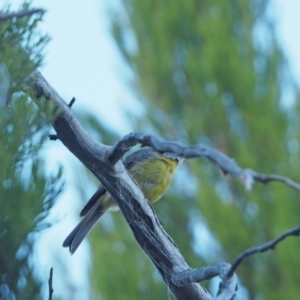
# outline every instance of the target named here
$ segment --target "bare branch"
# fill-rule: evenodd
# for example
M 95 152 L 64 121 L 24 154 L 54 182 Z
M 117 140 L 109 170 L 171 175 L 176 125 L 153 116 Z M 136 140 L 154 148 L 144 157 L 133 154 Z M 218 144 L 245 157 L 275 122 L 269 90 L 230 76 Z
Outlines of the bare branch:
M 126 169 L 121 161 L 115 160 L 113 165 L 108 158 L 111 154 L 114 148 L 94 141 L 84 130 L 74 115 L 72 111 L 51 86 L 47 82 L 39 72 L 35 72 L 32 76 L 32 81 L 33 88 L 37 97 L 44 97 L 45 99 L 36 100 L 38 104 L 45 112 L 45 102 L 49 107 L 53 107 L 51 117 L 51 121 L 59 139 L 85 166 L 89 168 L 102 183 L 117 203 L 132 231 L 137 241 L 151 260 L 161 275 L 169 289 L 176 299 L 192 300 L 208 300 L 212 297 L 197 283 L 192 283 L 182 286 L 177 286 L 172 282 L 171 277 L 173 273 L 183 271 L 189 268 L 177 247 L 161 226 L 159 221 L 153 211 L 152 207 Z M 53 113 L 55 117 L 53 120 Z
M 82 127 L 69 107 L 46 81 L 39 72 L 35 72 L 32 77 L 36 97 L 46 97 L 46 103 L 53 107 L 52 118 L 52 123 L 57 134 L 57 138 L 63 142 L 65 146 L 95 174 L 116 201 L 128 223 L 136 239 L 157 268 L 166 284 L 176 299 L 211 299 L 211 297 L 195 280 L 207 277 L 208 279 L 219 274 L 222 280 L 218 294 L 216 299 L 229 299 L 234 296 L 237 284 L 234 272 L 244 258 L 255 253 L 274 248 L 278 242 L 290 235 L 299 235 L 300 227 L 289 231 L 273 241 L 262 246 L 251 248 L 240 254 L 228 272 L 228 265 L 224 263 L 198 270 L 191 270 L 180 253 L 175 244 L 161 226 L 149 203 L 122 163 L 119 159 L 134 145 L 150 146 L 161 152 L 173 152 L 185 158 L 206 157 L 222 169 L 225 174 L 229 173 L 241 180 L 247 189 L 251 188 L 254 181 L 265 182 L 276 180 L 286 183 L 284 180 L 280 180 L 271 175 L 266 179 L 268 175 L 258 174 L 251 170 L 240 168 L 233 159 L 214 149 L 199 144 L 190 146 L 185 146 L 179 142 L 165 141 L 155 136 L 140 132 L 128 134 L 113 147 L 107 146 L 92 140 Z
M 17 17 L 15 18 L 20 18 L 26 16 L 31 16 L 31 15 L 39 13 L 43 14 L 47 11 L 46 10 L 37 8 L 38 9 L 22 10 L 18 12 L 5 13 L 1 13 L 0 11 L 0 21 L 3 21 L 11 19 Z
M 230 269 L 231 265 L 227 263 L 223 262 L 208 266 L 198 269 L 191 269 L 180 272 L 174 273 L 172 276 L 172 280 L 176 285 L 180 286 L 193 282 L 200 282 L 211 279 L 212 278 L 218 276 L 222 274 L 222 270 L 226 269 L 227 271 Z
M 238 166 L 236 162 L 232 159 L 215 149 L 198 144 L 187 146 L 177 141 L 166 141 L 153 135 L 142 132 L 133 132 L 123 137 L 114 147 L 109 159 L 112 164 L 116 163 L 130 148 L 138 144 L 145 146 L 150 146 L 160 152 L 173 152 L 180 156 L 187 158 L 205 157 L 216 164 L 223 172 L 225 174 L 229 173 L 239 179 L 245 187 L 247 191 L 251 190 L 255 181 L 260 182 L 265 184 L 272 181 L 276 181 L 284 183 L 290 187 L 300 191 L 300 184 L 297 183 L 286 177 L 275 175 L 267 175 L 258 173 L 250 169 L 244 169 Z
M 73 97 L 68 105 L 70 108 L 72 107 L 76 100 L 76 99 L 77 98 Z
M 180 272 L 173 274 L 172 279 L 175 284 L 179 286 L 187 284 L 193 282 L 201 282 L 205 280 L 208 280 L 219 275 L 222 281 L 221 281 L 217 295 L 215 299 L 221 300 L 226 300 L 233 299 L 236 293 L 237 289 L 237 278 L 235 274 L 229 278 L 227 275 L 232 266 L 228 263 L 222 262 L 216 264 L 205 267 L 198 269 L 191 269 Z
M 276 245 L 289 236 L 299 236 L 300 234 L 300 226 L 299 226 L 285 232 L 278 237 L 271 241 L 267 243 L 260 246 L 252 247 L 246 250 L 240 254 L 238 255 L 227 274 L 228 277 L 231 277 L 234 272 L 235 272 L 237 268 L 242 262 L 245 258 L 256 253 L 260 252 L 264 252 L 268 250 L 272 250 L 275 249 Z
M 238 177 L 241 172 L 241 168 L 236 164 L 234 160 L 228 157 L 222 153 L 214 149 L 205 146 L 200 144 L 193 145 L 187 146 L 177 141 L 166 141 L 160 138 L 153 135 L 142 132 L 134 132 L 127 135 L 122 139 L 115 145 L 111 155 L 110 155 L 109 159 L 113 164 L 120 159 L 129 149 L 137 144 L 141 144 L 143 146 L 150 146 L 160 152 L 173 152 L 183 157 L 188 158 L 205 157 L 218 165 L 222 169 L 224 173 L 230 173 Z
M 294 189 L 300 191 L 300 184 L 297 183 L 290 179 L 289 178 L 273 174 L 268 175 L 262 174 L 257 173 L 253 171 L 251 171 L 253 176 L 255 179 L 255 180 L 266 184 L 272 181 L 276 181 L 281 182 Z
M 54 291 L 52 283 L 53 283 L 53 267 L 51 267 L 50 272 L 48 283 L 49 296 L 48 299 L 51 300 L 52 300 L 53 293 Z

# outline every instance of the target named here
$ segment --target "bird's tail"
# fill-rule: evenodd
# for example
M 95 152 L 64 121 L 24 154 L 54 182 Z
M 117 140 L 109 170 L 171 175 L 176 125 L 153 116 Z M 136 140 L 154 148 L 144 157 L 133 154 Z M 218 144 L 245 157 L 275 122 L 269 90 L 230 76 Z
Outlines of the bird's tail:
M 69 250 L 71 254 L 73 254 L 79 246 L 85 237 L 94 226 L 104 213 L 106 212 L 107 208 L 103 207 L 103 204 L 102 206 L 99 200 L 94 206 L 85 216 L 81 221 L 67 237 L 63 243 L 63 247 L 69 247 Z

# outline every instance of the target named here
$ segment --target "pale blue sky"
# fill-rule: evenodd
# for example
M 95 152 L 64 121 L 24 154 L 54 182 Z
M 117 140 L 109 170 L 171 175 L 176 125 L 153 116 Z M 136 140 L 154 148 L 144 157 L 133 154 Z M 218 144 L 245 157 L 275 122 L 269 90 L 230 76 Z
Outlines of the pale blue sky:
M 130 73 L 124 64 L 108 32 L 106 8 L 108 4 L 118 8 L 118 0 L 107 1 L 91 0 L 87 2 L 69 0 L 59 1 L 36 0 L 32 3 L 36 7 L 41 7 L 48 10 L 41 28 L 53 38 L 47 47 L 46 58 L 46 64 L 42 71 L 46 78 L 66 100 L 71 99 L 74 95 L 77 99 L 76 106 L 89 108 L 99 115 L 101 119 L 122 133 L 126 133 L 130 128 L 129 123 L 123 118 L 123 109 L 132 110 L 137 104 L 133 95 L 124 82 L 130 78 Z M 276 20 L 278 36 L 289 61 L 292 73 L 300 84 L 300 40 L 297 36 L 297 32 L 300 27 L 300 0 L 272 0 L 272 14 Z M 12 0 L 15 8 L 23 0 Z
M 277 33 L 282 46 L 286 54 L 289 61 L 291 70 L 294 77 L 297 81 L 298 85 L 300 84 L 300 40 L 298 34 L 299 34 L 298 30 L 300 30 L 300 0 L 274 0 L 275 11 L 275 15 L 277 22 Z
M 112 128 L 124 134 L 132 130 L 123 113 L 124 108 L 131 111 L 136 107 L 140 113 L 142 109 L 136 102 L 133 95 L 124 81 L 130 79 L 130 72 L 125 66 L 108 32 L 105 6 L 109 4 L 118 7 L 118 0 L 108 1 L 95 0 L 83 1 L 65 0 L 61 1 L 35 0 L 32 6 L 45 8 L 48 12 L 42 25 L 43 31 L 53 37 L 46 50 L 46 65 L 41 71 L 48 81 L 66 101 L 70 100 L 74 95 L 77 99 L 75 110 L 81 108 L 90 109 Z M 88 246 L 85 242 L 72 257 L 67 250 L 61 247 L 62 241 L 77 221 L 74 216 L 74 211 L 79 211 L 78 200 L 74 191 L 69 185 L 73 178 L 70 164 L 77 160 L 59 143 L 50 142 L 47 151 L 49 165 L 53 165 L 58 156 L 68 162 L 66 166 L 67 189 L 53 214 L 57 218 L 63 221 L 50 230 L 48 235 L 43 235 L 41 243 L 36 247 L 45 282 L 47 281 L 49 268 L 54 265 L 55 271 L 59 270 L 59 266 L 54 264 L 54 259 L 68 261 L 71 269 L 71 280 L 77 281 L 77 289 L 82 291 L 81 299 L 85 299 L 86 276 L 85 272 L 89 263 L 87 255 Z M 274 0 L 271 12 L 277 20 L 277 32 L 283 48 L 288 58 L 292 73 L 300 84 L 300 40 L 297 33 L 300 28 L 300 0 Z M 56 277 L 55 283 L 56 297 L 64 288 L 64 281 Z M 58 243 L 52 254 L 45 250 L 53 247 L 53 239 Z M 17 8 L 21 0 L 12 0 L 13 7 Z M 72 206 L 72 212 L 68 208 Z

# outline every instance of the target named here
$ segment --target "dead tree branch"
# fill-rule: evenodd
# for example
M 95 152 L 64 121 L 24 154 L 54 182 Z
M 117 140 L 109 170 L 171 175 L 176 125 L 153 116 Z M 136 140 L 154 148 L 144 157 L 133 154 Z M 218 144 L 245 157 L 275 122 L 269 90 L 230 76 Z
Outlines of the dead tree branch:
M 173 274 L 172 279 L 175 284 L 179 286 L 184 285 L 188 283 L 195 282 L 201 282 L 212 278 L 220 275 L 221 281 L 218 293 L 215 299 L 218 300 L 224 299 L 223 300 L 233 299 L 236 293 L 237 289 L 237 279 L 235 273 L 237 269 L 241 264 L 245 258 L 260 252 L 264 252 L 270 250 L 274 250 L 278 243 L 282 242 L 285 239 L 290 236 L 300 236 L 300 226 L 287 230 L 287 231 L 271 241 L 259 246 L 253 247 L 247 249 L 237 256 L 232 265 L 228 263 L 223 262 L 202 268 L 198 269 L 191 269 L 179 272 Z
M 40 99 L 36 101 L 43 111 L 49 111 L 49 109 L 45 109 L 45 101 L 48 107 L 52 108 L 52 112 L 50 119 L 60 141 L 87 167 L 94 173 L 113 197 L 118 204 L 132 231 L 136 239 L 140 245 L 156 267 L 169 289 L 176 299 L 192 300 L 207 300 L 212 298 L 198 283 L 190 283 L 183 286 L 178 286 L 172 282 L 172 274 L 189 269 L 189 267 L 180 253 L 177 247 L 161 226 L 149 203 L 124 166 L 122 162 L 115 159 L 113 164 L 108 160 L 115 148 L 101 144 L 93 140 L 84 130 L 69 107 L 46 81 L 39 72 L 35 72 L 32 76 L 32 84 L 35 96 Z
M 231 267 L 231 265 L 227 263 L 223 262 L 208 266 L 198 269 L 191 269 L 180 272 L 178 272 L 172 275 L 172 280 L 176 285 L 180 286 L 193 282 L 201 282 L 207 280 L 208 280 L 214 277 L 219 276 L 223 273 L 224 273 L 224 269 L 228 271 Z
M 234 292 L 237 288 L 236 279 L 235 273 L 237 269 L 241 264 L 245 258 L 249 256 L 260 252 L 264 252 L 270 250 L 274 250 L 278 243 L 279 243 L 289 236 L 300 236 L 300 226 L 299 226 L 292 229 L 288 230 L 273 240 L 260 246 L 254 247 L 247 249 L 237 256 L 232 265 L 226 263 L 216 264 L 215 267 L 214 272 L 220 272 L 221 283 L 220 284 L 218 294 L 215 300 L 225 300 L 232 299 L 235 294 Z
M 52 300 L 53 292 L 54 292 L 53 285 L 53 267 L 51 267 L 48 281 L 49 296 L 48 299 L 51 300 Z
M 263 252 L 270 250 L 274 250 L 278 243 L 279 243 L 289 236 L 299 236 L 300 234 L 300 226 L 299 226 L 285 232 L 273 240 L 264 244 L 260 246 L 252 247 L 248 249 L 247 249 L 237 256 L 230 269 L 227 274 L 227 277 L 231 277 L 233 275 L 237 268 L 242 262 L 245 258 L 252 255 L 256 253 Z
M 31 16 L 31 15 L 39 13 L 43 14 L 47 11 L 43 9 L 35 8 L 37 9 L 24 10 L 20 10 L 22 11 L 16 12 L 4 13 L 0 12 L 0 21 L 3 21 L 8 20 L 14 18 L 19 18 L 27 16 Z
M 116 144 L 109 158 L 112 164 L 116 162 L 132 147 L 138 144 L 145 146 L 150 146 L 160 152 L 172 152 L 186 158 L 205 157 L 214 163 L 222 170 L 224 174 L 230 174 L 239 179 L 245 187 L 247 191 L 251 190 L 255 181 L 266 184 L 272 181 L 276 181 L 281 182 L 294 189 L 300 191 L 300 184 L 297 183 L 286 177 L 275 175 L 260 174 L 250 169 L 244 169 L 237 165 L 237 164 L 234 160 L 215 149 L 198 144 L 187 146 L 177 141 L 167 141 L 150 134 L 142 132 L 134 132 L 127 135 Z
M 176 285 L 181 286 L 193 282 L 201 282 L 212 278 L 220 275 L 221 281 L 217 295 L 214 299 L 221 300 L 226 300 L 233 299 L 236 293 L 238 284 L 237 283 L 237 278 L 235 274 L 230 277 L 227 275 L 232 266 L 228 263 L 223 262 L 205 267 L 198 269 L 191 269 L 180 272 L 173 274 L 172 279 Z
M 158 270 L 169 289 L 176 299 L 195 299 L 212 299 L 210 295 L 197 283 L 219 275 L 222 280 L 216 300 L 231 299 L 235 294 L 237 286 L 237 280 L 234 272 L 244 258 L 255 253 L 274 248 L 278 242 L 290 235 L 299 235 L 300 228 L 296 228 L 287 232 L 273 241 L 262 246 L 248 249 L 239 256 L 232 266 L 222 263 L 197 270 L 190 269 L 174 243 L 161 226 L 152 208 L 120 160 L 125 153 L 132 147 L 137 144 L 144 146 L 150 146 L 161 152 L 173 152 L 185 158 L 205 157 L 216 164 L 225 174 L 229 173 L 241 180 L 247 190 L 251 189 L 255 181 L 266 183 L 270 181 L 279 181 L 297 189 L 298 185 L 287 178 L 274 175 L 265 175 L 257 173 L 249 169 L 243 169 L 237 165 L 235 161 L 217 150 L 199 144 L 186 146 L 181 143 L 172 141 L 166 141 L 152 135 L 140 132 L 132 133 L 124 137 L 113 147 L 105 145 L 93 140 L 84 130 L 74 115 L 70 108 L 47 82 L 38 71 L 32 75 L 32 84 L 35 96 L 38 104 L 45 113 L 50 109 L 45 109 L 45 105 L 51 108 L 50 118 L 56 132 L 55 139 L 59 139 L 82 163 L 94 173 L 117 202 L 136 239 Z

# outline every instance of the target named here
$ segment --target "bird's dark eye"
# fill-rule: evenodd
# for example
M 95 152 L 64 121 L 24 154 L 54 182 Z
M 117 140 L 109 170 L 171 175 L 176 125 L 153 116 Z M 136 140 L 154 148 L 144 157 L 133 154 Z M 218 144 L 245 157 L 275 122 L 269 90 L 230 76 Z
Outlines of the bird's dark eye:
M 171 160 L 175 161 L 178 165 L 179 164 L 181 160 L 182 159 L 175 154 L 170 152 L 165 152 L 167 153 L 163 153 L 163 155 Z
M 170 158 L 177 163 L 181 162 L 180 161 L 180 158 L 174 155 L 171 157 Z

